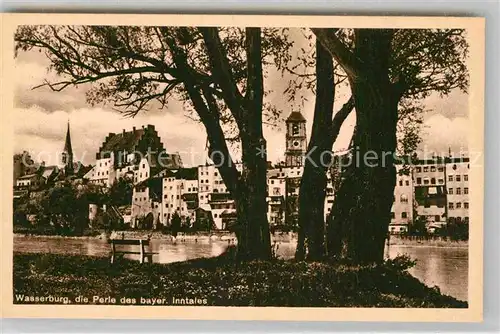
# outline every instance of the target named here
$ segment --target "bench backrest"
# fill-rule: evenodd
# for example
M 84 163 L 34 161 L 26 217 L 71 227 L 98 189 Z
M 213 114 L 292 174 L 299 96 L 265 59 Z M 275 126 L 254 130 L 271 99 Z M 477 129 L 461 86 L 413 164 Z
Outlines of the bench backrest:
M 111 239 L 110 242 L 111 244 L 120 245 L 139 245 L 141 244 L 141 240 L 139 239 Z M 142 244 L 148 247 L 150 240 L 145 239 L 147 240 L 142 240 Z

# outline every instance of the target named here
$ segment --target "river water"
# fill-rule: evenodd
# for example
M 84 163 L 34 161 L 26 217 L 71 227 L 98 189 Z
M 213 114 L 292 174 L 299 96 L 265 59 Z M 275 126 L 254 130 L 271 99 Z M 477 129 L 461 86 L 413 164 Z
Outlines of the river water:
M 448 247 L 391 245 L 386 250 L 386 255 L 391 258 L 395 257 L 400 254 L 406 254 L 417 261 L 416 266 L 410 269 L 410 273 L 429 286 L 438 286 L 442 293 L 453 296 L 458 299 L 467 301 L 468 297 L 468 248 Z M 14 251 L 24 253 L 45 253 L 68 254 L 109 257 L 110 247 L 106 240 L 100 239 L 70 239 L 43 237 L 28 237 L 14 236 Z M 151 244 L 151 251 L 159 253 L 153 256 L 153 262 L 160 263 L 169 263 L 204 257 L 211 257 L 219 255 L 225 250 L 230 241 L 221 241 L 201 240 L 197 242 L 191 241 L 173 243 L 172 241 L 152 239 Z M 292 258 L 295 250 L 295 244 L 282 242 L 278 244 L 277 255 L 283 258 Z M 125 255 L 129 258 L 138 258 L 138 255 Z

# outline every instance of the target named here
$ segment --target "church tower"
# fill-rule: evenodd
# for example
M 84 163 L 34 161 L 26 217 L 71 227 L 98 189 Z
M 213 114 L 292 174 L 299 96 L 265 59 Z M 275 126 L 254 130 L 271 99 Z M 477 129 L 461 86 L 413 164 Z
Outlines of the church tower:
M 303 166 L 304 162 L 304 157 L 306 153 L 307 149 L 306 126 L 306 120 L 300 112 L 296 111 L 292 111 L 286 121 L 286 142 L 285 163 L 287 167 L 294 167 Z
M 62 154 L 62 165 L 64 165 L 64 170 L 66 175 L 70 175 L 73 174 L 73 154 L 71 142 L 69 121 L 68 121 L 66 137 L 65 141 L 65 145 Z

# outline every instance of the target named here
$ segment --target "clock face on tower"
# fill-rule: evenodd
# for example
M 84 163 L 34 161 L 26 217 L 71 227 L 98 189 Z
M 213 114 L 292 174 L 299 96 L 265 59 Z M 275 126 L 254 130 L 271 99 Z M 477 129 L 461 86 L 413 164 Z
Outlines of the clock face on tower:
M 295 140 L 294 142 L 293 140 L 293 145 L 294 147 L 298 147 L 300 145 L 299 141 Z

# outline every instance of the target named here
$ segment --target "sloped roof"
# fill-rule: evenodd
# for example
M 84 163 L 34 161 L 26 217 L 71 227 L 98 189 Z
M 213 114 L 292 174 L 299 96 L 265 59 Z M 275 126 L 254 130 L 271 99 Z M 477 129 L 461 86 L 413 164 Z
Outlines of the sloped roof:
M 224 210 L 221 214 L 221 216 L 228 217 L 237 217 L 237 215 L 235 211 Z
M 102 146 L 101 151 L 114 151 L 112 152 L 121 151 L 129 151 L 133 150 L 136 145 L 144 134 L 144 129 L 140 129 L 132 130 L 133 131 L 124 132 L 116 134 L 112 134 L 108 139 Z
M 29 175 L 25 175 L 18 178 L 18 180 L 31 179 L 36 177 L 38 175 L 34 174 L 27 174 Z
M 301 113 L 297 111 L 293 111 L 288 117 L 286 121 L 287 122 L 293 121 L 302 122 L 306 122 L 306 120 Z
M 59 168 L 56 166 L 45 166 L 42 175 L 45 178 L 51 177 L 52 173 L 58 172 Z
M 176 179 L 191 180 L 197 180 L 198 178 L 198 168 L 196 167 L 193 167 L 189 168 L 184 168 L 172 169 L 168 168 L 164 169 L 155 175 L 154 177 L 175 177 Z
M 198 178 L 198 168 L 197 167 L 193 167 L 189 168 L 180 168 L 176 175 L 176 178 L 180 179 L 191 180 L 197 180 Z

